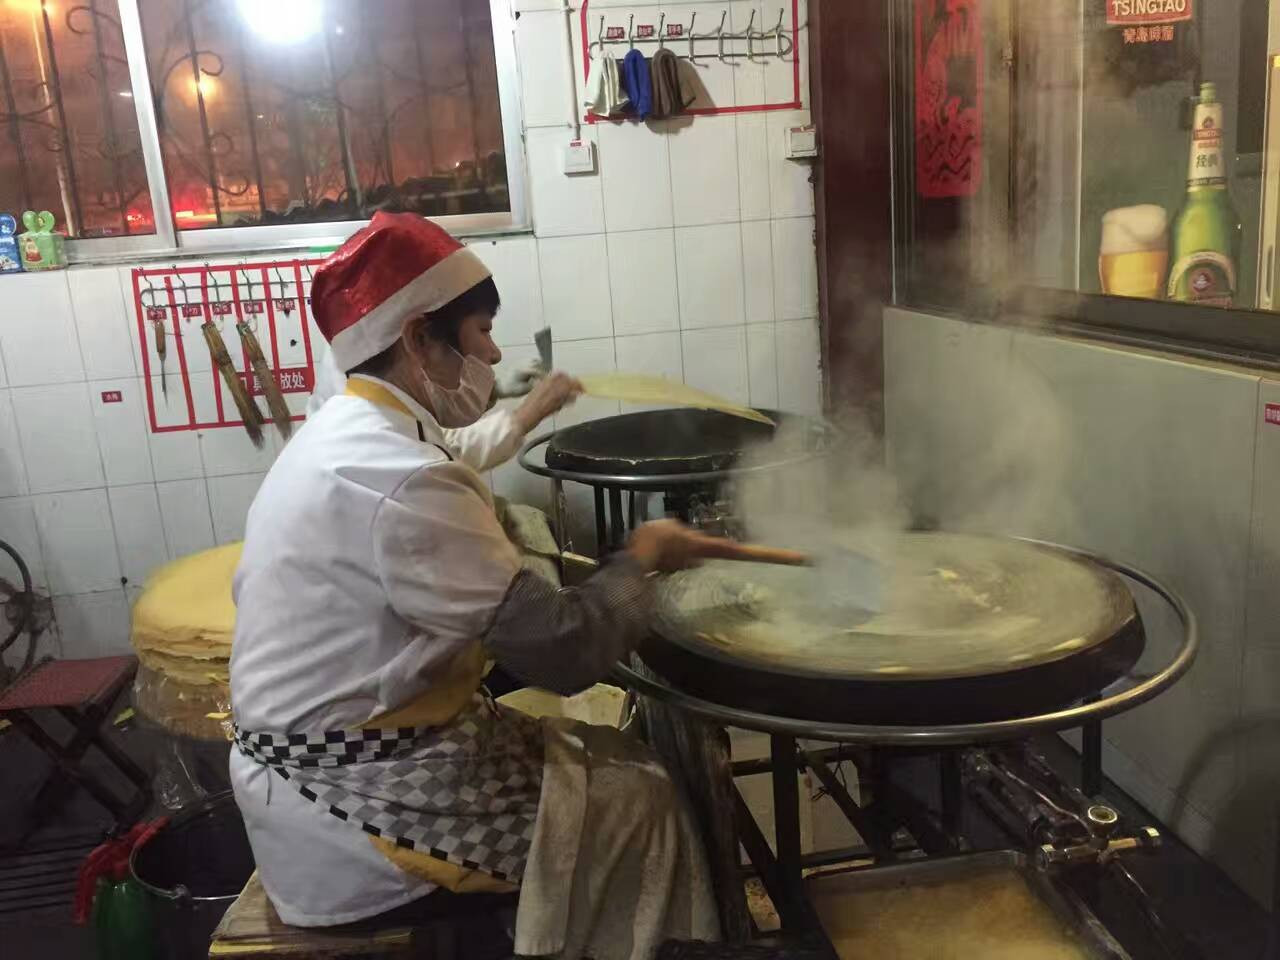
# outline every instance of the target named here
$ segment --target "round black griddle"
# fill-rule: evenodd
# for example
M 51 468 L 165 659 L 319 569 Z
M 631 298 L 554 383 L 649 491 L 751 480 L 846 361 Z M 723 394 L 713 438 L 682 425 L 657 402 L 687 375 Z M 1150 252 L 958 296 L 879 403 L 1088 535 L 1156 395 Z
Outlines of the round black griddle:
M 720 563 L 669 577 L 661 587 L 656 628 L 641 652 L 646 663 L 680 689 L 706 700 L 760 713 L 833 723 L 954 724 L 996 721 L 1060 708 L 1096 693 L 1131 669 L 1144 648 L 1143 625 L 1127 585 L 1110 570 L 1060 549 L 1016 540 L 943 533 L 903 534 L 884 555 L 887 600 L 878 614 L 851 608 L 815 570 Z
M 642 477 L 718 473 L 730 470 L 740 461 L 745 450 L 772 441 L 778 428 L 716 411 L 680 408 L 638 412 L 594 420 L 559 430 L 551 437 L 546 454 L 547 468 L 581 474 Z M 802 431 L 796 431 L 793 452 L 781 445 L 775 454 L 804 453 L 805 439 Z M 800 423 L 802 418 L 762 410 L 777 424 Z
M 563 483 L 578 483 L 593 489 L 597 549 L 602 555 L 621 546 L 630 530 L 645 519 L 643 493 L 662 493 L 665 513 L 691 523 L 703 503 L 715 504 L 725 483 L 733 477 L 779 475 L 786 470 L 825 456 L 835 438 L 834 428 L 817 419 L 762 410 L 776 425 L 765 424 L 715 411 L 686 408 L 647 410 L 599 419 L 538 436 L 526 443 L 516 459 L 525 470 L 553 481 L 553 509 L 563 511 Z M 565 530 L 566 518 L 559 512 L 554 519 L 557 530 Z

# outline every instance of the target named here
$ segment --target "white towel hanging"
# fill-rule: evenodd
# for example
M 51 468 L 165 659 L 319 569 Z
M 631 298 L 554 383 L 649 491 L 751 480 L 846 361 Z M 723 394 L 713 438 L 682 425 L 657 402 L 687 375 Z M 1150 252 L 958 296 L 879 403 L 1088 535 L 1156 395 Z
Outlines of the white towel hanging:
M 630 102 L 622 87 L 620 73 L 616 59 L 609 53 L 602 52 L 592 61 L 585 92 L 584 105 L 598 116 L 608 116 L 620 112 Z

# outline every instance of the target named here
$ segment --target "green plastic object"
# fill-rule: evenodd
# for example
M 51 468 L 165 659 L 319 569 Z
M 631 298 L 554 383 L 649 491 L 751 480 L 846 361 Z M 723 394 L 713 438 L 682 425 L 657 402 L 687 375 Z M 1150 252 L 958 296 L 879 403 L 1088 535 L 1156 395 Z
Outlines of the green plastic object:
M 48 211 L 28 211 L 22 216 L 26 232 L 18 237 L 23 269 L 29 272 L 63 269 L 67 266 L 65 250 L 65 238 L 62 234 L 53 232 L 56 220 L 53 214 Z
M 147 895 L 135 881 L 127 877 L 120 882 L 102 878 L 98 881 L 92 916 L 98 960 L 157 960 Z

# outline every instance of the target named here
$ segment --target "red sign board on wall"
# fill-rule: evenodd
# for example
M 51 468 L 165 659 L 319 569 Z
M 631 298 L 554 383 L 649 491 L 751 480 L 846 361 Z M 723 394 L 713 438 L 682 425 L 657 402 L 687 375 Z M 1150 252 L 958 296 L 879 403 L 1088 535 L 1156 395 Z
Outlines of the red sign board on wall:
M 223 340 L 235 372 L 247 386 L 251 398 L 264 395 L 240 327 L 248 328 L 257 342 L 282 394 L 310 394 L 315 382 L 309 298 L 312 271 L 321 261 L 309 259 L 247 264 L 196 265 L 134 269 L 132 276 L 145 395 L 152 433 L 237 427 L 244 424 L 210 353 L 203 327 L 212 326 Z M 103 403 L 119 402 L 119 395 L 112 399 L 103 391 Z M 296 422 L 305 418 L 300 412 L 291 418 Z
M 976 193 L 981 173 L 982 141 L 983 48 L 980 19 L 980 0 L 914 0 L 915 126 L 916 191 L 922 198 L 970 197 Z

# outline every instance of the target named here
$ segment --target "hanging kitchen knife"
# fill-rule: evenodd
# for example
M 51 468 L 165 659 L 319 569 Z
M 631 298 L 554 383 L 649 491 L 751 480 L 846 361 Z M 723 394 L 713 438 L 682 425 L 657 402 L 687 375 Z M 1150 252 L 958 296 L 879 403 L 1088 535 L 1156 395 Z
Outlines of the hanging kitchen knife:
M 152 320 L 155 350 L 160 362 L 160 373 L 162 394 L 167 400 L 167 379 L 165 365 L 167 350 L 165 320 L 161 319 Z

